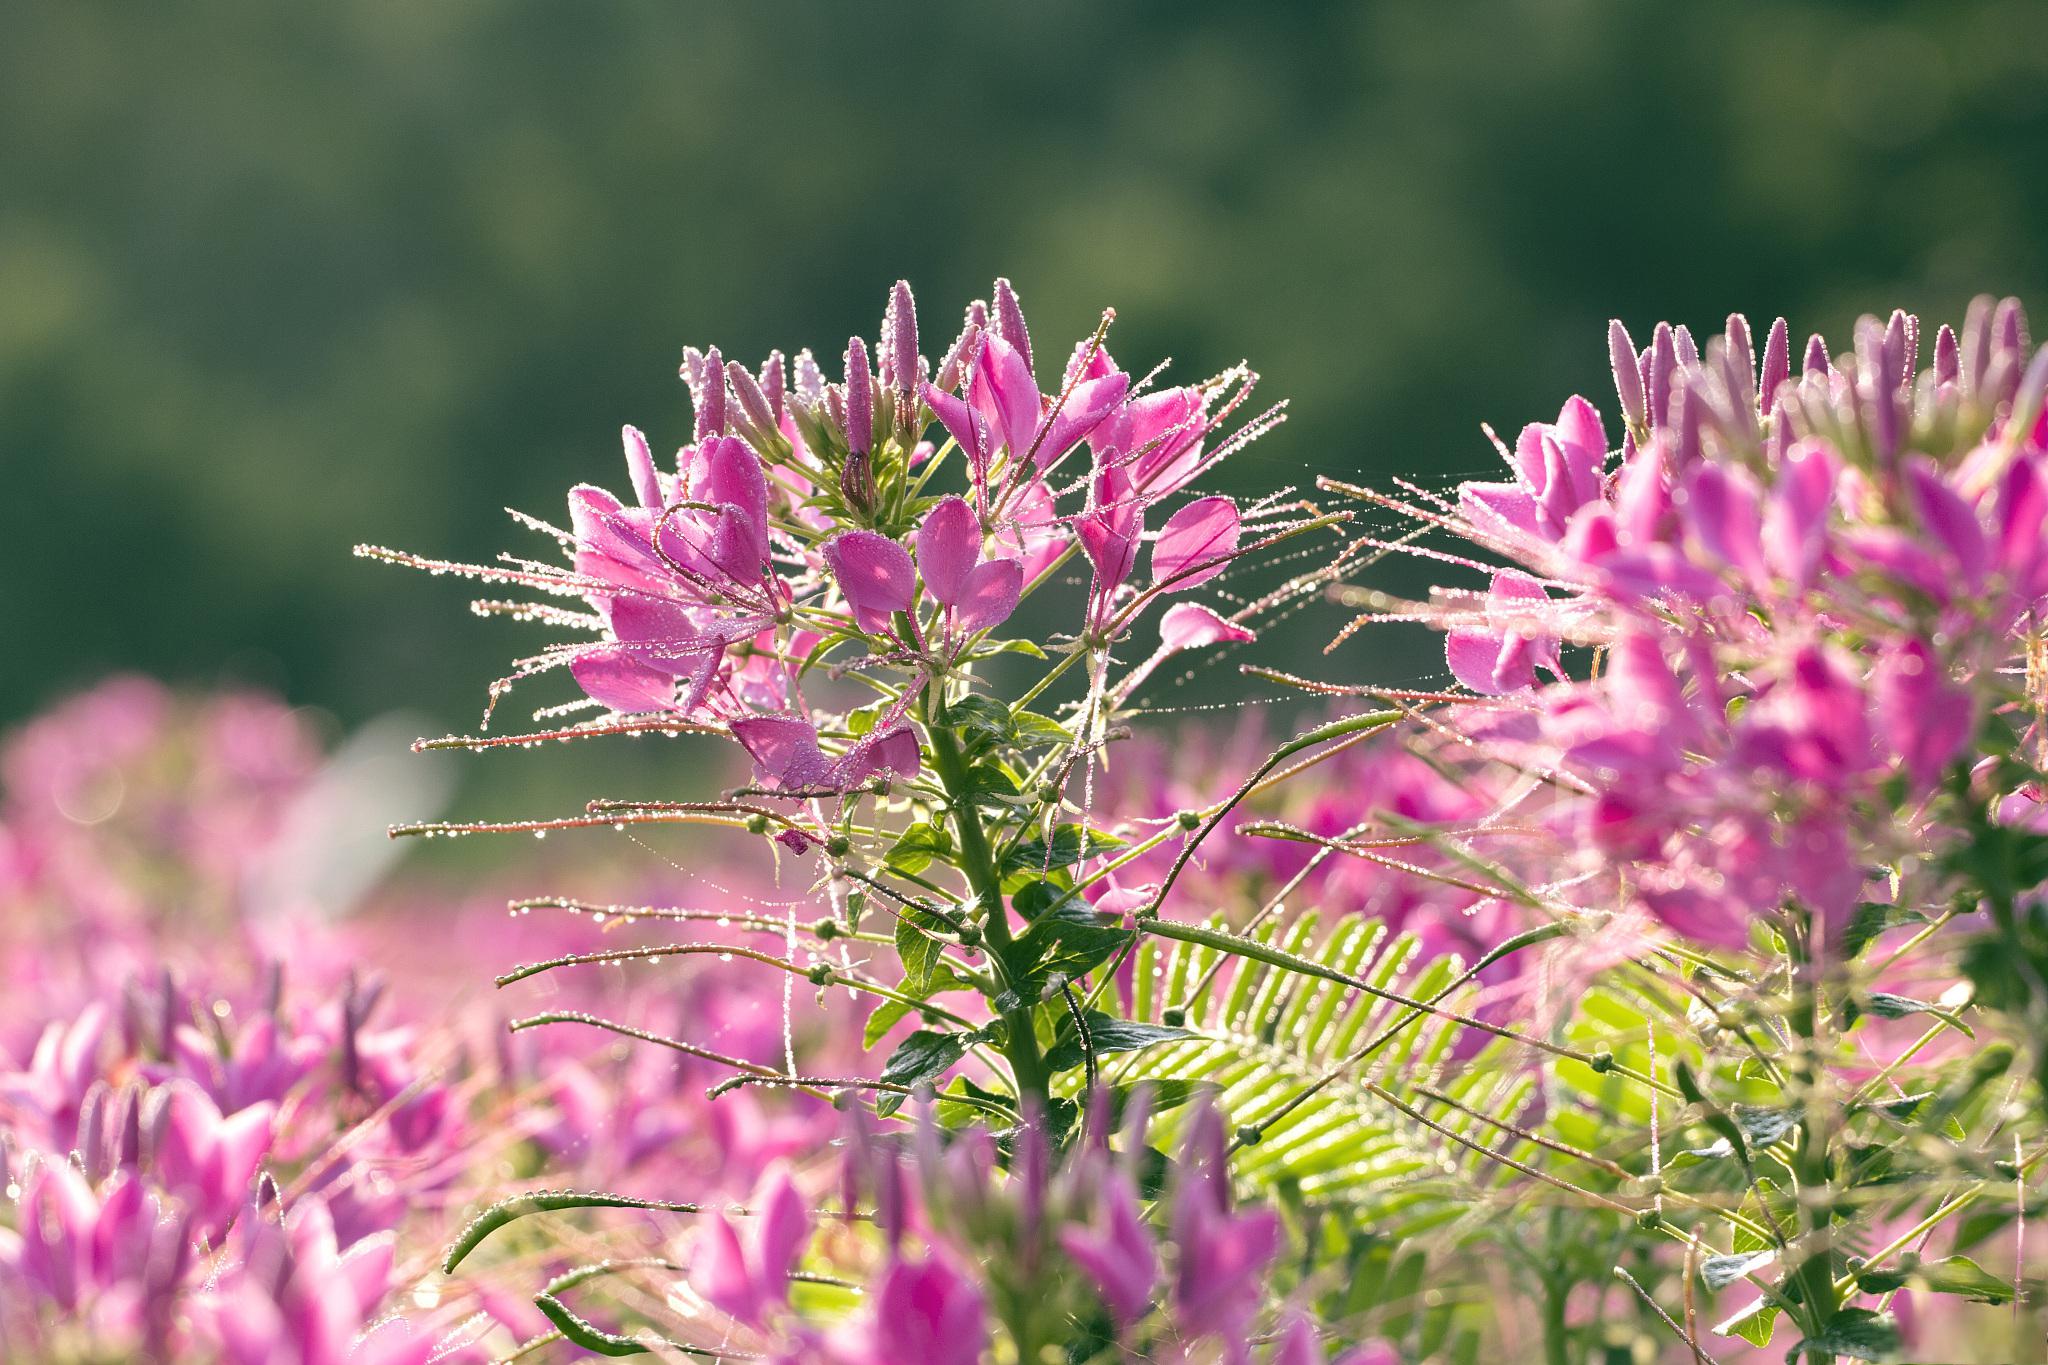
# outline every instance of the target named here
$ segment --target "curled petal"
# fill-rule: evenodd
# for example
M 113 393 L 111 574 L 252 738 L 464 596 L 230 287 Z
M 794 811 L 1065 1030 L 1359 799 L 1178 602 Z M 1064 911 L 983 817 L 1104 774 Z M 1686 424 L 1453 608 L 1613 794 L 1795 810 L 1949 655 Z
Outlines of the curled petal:
M 640 505 L 644 508 L 659 510 L 663 505 L 663 499 L 651 452 L 644 434 L 628 424 L 622 430 L 622 439 L 631 482 Z
M 1014 457 L 1021 458 L 1037 434 L 1043 402 L 1027 360 L 1001 336 L 987 335 L 969 387 L 969 398 Z
M 1222 616 L 1207 606 L 1199 603 L 1185 602 L 1173 605 L 1162 616 L 1160 623 L 1161 647 L 1170 652 L 1222 643 L 1242 643 L 1256 639 L 1253 631 Z

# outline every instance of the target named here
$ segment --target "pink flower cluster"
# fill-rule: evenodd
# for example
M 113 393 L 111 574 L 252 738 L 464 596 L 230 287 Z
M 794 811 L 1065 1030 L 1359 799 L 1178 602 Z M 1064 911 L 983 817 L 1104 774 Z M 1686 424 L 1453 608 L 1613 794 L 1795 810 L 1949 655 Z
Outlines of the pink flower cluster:
M 295 925 L 290 965 L 266 966 L 279 931 L 245 893 L 317 776 L 322 747 L 305 719 L 260 696 L 186 700 L 141 679 L 117 679 L 29 724 L 0 750 L 0 838 L 10 855 L 0 899 L 8 1012 L 0 1034 L 0 1355 L 18 1361 L 129 1358 L 281 1363 L 489 1360 L 545 1329 L 524 1278 L 503 1286 L 487 1275 L 443 1283 L 426 1274 L 471 1207 L 532 1180 L 741 1193 L 769 1161 L 818 1149 L 830 1136 L 831 1114 L 742 1093 L 709 1102 L 704 1091 L 726 1069 L 649 1047 L 594 1055 L 583 1032 L 561 1027 L 504 1034 L 505 1007 L 477 994 L 477 943 L 540 960 L 646 937 L 631 918 L 536 914 L 505 921 L 503 899 L 442 897 L 417 884 L 385 887 L 375 911 L 337 926 Z M 785 1046 L 784 1004 L 772 981 L 708 970 L 657 980 L 615 966 L 541 978 L 507 1004 L 568 1019 L 614 1018 L 652 1033 L 687 1027 L 735 1056 L 777 1061 Z M 805 1048 L 831 1058 L 834 1010 L 805 1011 Z M 357 977 L 353 962 L 388 963 L 385 980 Z M 731 885 L 767 891 L 734 869 Z
M 525 661 L 493 693 L 535 673 L 566 667 L 591 703 L 613 715 L 727 732 L 753 756 L 759 782 L 789 793 L 844 793 L 888 776 L 914 777 L 922 760 L 909 718 L 923 678 L 942 677 L 999 647 L 988 638 L 1056 568 L 1078 552 L 1092 571 L 1078 641 L 1097 650 L 1123 635 L 1147 605 L 1215 578 L 1239 554 L 1245 525 L 1235 500 L 1211 495 L 1184 503 L 1148 532 L 1148 516 L 1277 418 L 1272 412 L 1222 440 L 1216 434 L 1249 393 L 1251 375 L 1238 371 L 1201 385 L 1148 390 L 1117 366 L 1097 334 L 1074 347 L 1055 392 L 1041 390 L 1025 316 L 1008 281 L 997 281 L 993 305 L 976 302 L 935 370 L 923 354 L 909 286 L 895 286 L 876 345 L 850 340 L 840 382 L 828 382 L 809 351 L 788 363 L 776 352 L 756 371 L 710 352 L 687 351 L 682 371 L 696 407 L 694 436 L 663 469 L 639 430 L 624 430 L 631 501 L 586 484 L 570 492 L 568 530 L 554 530 L 571 562 L 567 571 L 516 559 L 503 567 L 452 565 L 364 547 L 363 553 L 579 599 L 588 610 L 480 603 L 598 632 L 597 641 L 562 645 Z M 821 742 L 826 707 L 805 692 L 818 661 L 851 642 L 867 653 L 839 657 L 834 669 L 903 668 L 914 680 L 855 738 Z M 1198 603 L 1180 603 L 1162 624 L 1161 654 L 1252 635 Z M 924 492 L 947 460 L 965 464 L 962 493 Z M 1088 473 L 1062 484 L 1067 463 L 1085 449 Z M 1149 577 L 1138 576 L 1141 549 L 1151 542 Z
M 987 1131 L 945 1135 L 928 1120 L 908 1147 L 880 1137 L 855 1112 L 838 1178 L 842 1213 L 807 1195 L 786 1168 L 767 1171 L 740 1219 L 712 1217 L 684 1237 L 685 1282 L 726 1322 L 704 1321 L 724 1346 L 779 1361 L 872 1365 L 914 1360 L 941 1365 L 974 1365 L 987 1357 L 999 1329 L 1019 1345 L 1073 1340 L 1076 1327 L 1100 1346 L 1152 1360 L 1319 1365 L 1328 1358 L 1310 1319 L 1294 1313 L 1269 1349 L 1253 1350 L 1252 1325 L 1267 1309 L 1267 1275 L 1283 1239 L 1276 1213 L 1234 1210 L 1221 1116 L 1207 1106 L 1194 1119 L 1173 1186 L 1164 1240 L 1142 1213 L 1140 1183 L 1145 1113 L 1140 1101 L 1123 1120 L 1121 1150 L 1113 1143 L 1110 1108 L 1098 1101 L 1088 1136 L 1057 1159 L 1045 1130 L 1034 1124 L 1016 1130 L 1007 1164 Z M 822 1232 L 872 1222 L 881 1245 L 864 1247 L 866 1295 L 860 1309 L 825 1326 L 792 1305 L 792 1279 L 808 1247 L 848 1249 L 844 1236 Z M 1341 1356 L 1341 1365 L 1394 1365 L 1392 1350 L 1377 1342 Z
M 1860 899 L 1890 897 L 1871 870 L 1929 842 L 1929 804 L 1989 717 L 2030 713 L 2028 667 L 2048 578 L 2048 428 L 2042 409 L 2048 352 L 2029 359 L 2018 305 L 1979 301 L 1960 336 L 1940 328 L 1929 368 L 1919 369 L 1920 323 L 1904 313 L 1861 323 L 1853 351 L 1833 359 L 1816 336 L 1793 373 L 1785 322 L 1772 326 L 1759 359 L 1739 315 L 1701 352 L 1685 329 L 1662 325 L 1640 353 L 1617 322 L 1609 339 L 1624 423 L 1617 454 L 1601 416 L 1581 397 L 1502 448 L 1508 479 L 1464 484 L 1453 502 L 1407 504 L 1406 511 L 1508 562 L 1483 594 L 1444 591 L 1415 613 L 1447 631 L 1446 659 L 1456 680 L 1488 701 L 1463 708 L 1459 724 L 1496 755 L 1560 791 L 1588 864 L 1667 924 L 1704 944 L 1743 946 L 1753 919 L 1796 904 L 1828 935 L 1841 932 Z

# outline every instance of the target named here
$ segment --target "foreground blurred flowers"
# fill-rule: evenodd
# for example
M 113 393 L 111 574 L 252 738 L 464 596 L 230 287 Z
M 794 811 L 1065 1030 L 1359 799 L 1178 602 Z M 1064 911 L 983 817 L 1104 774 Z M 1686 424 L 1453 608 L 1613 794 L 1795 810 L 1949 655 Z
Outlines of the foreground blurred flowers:
M 710 1107 L 704 1062 L 631 1050 L 605 1060 L 547 1030 L 506 1037 L 497 1003 L 453 984 L 474 976 L 477 943 L 546 955 L 616 937 L 584 917 L 527 915 L 506 923 L 503 898 L 440 898 L 425 887 L 391 887 L 339 925 L 304 917 L 305 906 L 257 903 L 248 895 L 325 776 L 321 741 L 307 718 L 253 694 L 187 701 L 141 679 L 117 679 L 41 718 L 7 743 L 0 839 L 7 851 L 0 917 L 10 1007 L 0 1021 L 0 1354 L 13 1361 L 133 1358 L 316 1362 L 490 1359 L 546 1327 L 522 1297 L 484 1281 L 447 1283 L 431 1269 L 473 1203 L 537 1179 L 592 1184 L 642 1179 L 737 1195 L 775 1157 L 814 1149 L 832 1130 L 745 1095 Z M 704 974 L 650 990 L 619 973 L 545 998 L 551 1015 L 611 1007 L 657 1029 L 684 1018 L 736 1055 L 771 1058 L 784 1047 L 780 1000 L 754 982 Z

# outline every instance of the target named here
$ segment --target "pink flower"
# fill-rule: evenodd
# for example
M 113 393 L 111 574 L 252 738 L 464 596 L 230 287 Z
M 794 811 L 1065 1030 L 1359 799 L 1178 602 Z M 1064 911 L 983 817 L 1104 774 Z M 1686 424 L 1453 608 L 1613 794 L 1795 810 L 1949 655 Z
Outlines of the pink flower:
M 869 732 L 835 760 L 820 747 L 815 725 L 793 716 L 755 716 L 731 722 L 729 729 L 754 758 L 758 776 L 785 789 L 845 791 L 886 773 L 913 778 L 920 770 L 920 751 L 915 732 L 907 725 L 891 724 Z
M 751 1213 L 744 1236 L 725 1216 L 710 1221 L 691 1269 L 693 1285 L 715 1305 L 734 1318 L 758 1328 L 787 1306 L 789 1278 L 809 1237 L 809 1220 L 802 1200 L 784 1166 L 777 1162 L 763 1173 L 750 1200 Z
M 1498 695 L 1534 685 L 1539 664 L 1554 673 L 1560 672 L 1557 641 L 1530 623 L 1542 618 L 1522 604 L 1548 604 L 1549 596 L 1535 579 L 1513 570 L 1495 573 L 1487 598 L 1489 630 L 1452 629 L 1446 636 L 1446 658 L 1452 673 L 1462 684 L 1483 695 Z
M 1107 1180 L 1100 1195 L 1097 1219 L 1092 1226 L 1064 1228 L 1060 1235 L 1061 1246 L 1090 1278 L 1119 1329 L 1128 1329 L 1148 1312 L 1160 1268 L 1151 1232 L 1143 1220 L 1134 1194 L 1125 1180 Z
M 1015 559 L 983 559 L 981 526 L 972 509 L 960 497 L 947 497 L 931 509 L 917 535 L 917 558 L 927 592 L 946 609 L 947 616 L 956 631 L 971 633 L 999 626 L 1015 611 L 1024 583 L 1023 569 Z
M 218 1231 L 240 1209 L 247 1198 L 258 1167 L 270 1145 L 277 1106 L 265 1101 L 224 1116 L 205 1093 L 186 1081 L 172 1081 L 151 1097 L 145 1127 L 156 1135 L 152 1162 L 159 1179 L 193 1209 L 203 1231 Z
M 1233 1215 L 1222 1118 L 1213 1106 L 1203 1105 L 1189 1129 L 1171 1215 L 1171 1240 L 1178 1254 L 1173 1299 L 1175 1320 L 1189 1337 L 1216 1336 L 1228 1350 L 1242 1351 L 1248 1324 L 1263 1302 L 1264 1270 L 1280 1249 L 1281 1231 L 1278 1215 L 1269 1210 Z
M 868 1326 L 863 1364 L 886 1365 L 915 1361 L 925 1365 L 978 1365 L 988 1341 L 984 1296 L 978 1284 L 942 1253 L 934 1252 L 918 1260 L 892 1259 L 873 1290 L 872 1319 Z
M 842 533 L 827 542 L 822 553 L 860 627 L 871 634 L 891 634 L 894 614 L 910 611 L 917 575 L 909 553 L 887 537 L 871 531 L 855 530 Z
M 1155 542 L 1152 560 L 1154 584 L 1164 590 L 1179 591 L 1194 588 L 1218 575 L 1236 554 L 1240 533 L 1240 519 L 1234 502 L 1227 497 L 1211 496 L 1188 503 L 1170 517 Z

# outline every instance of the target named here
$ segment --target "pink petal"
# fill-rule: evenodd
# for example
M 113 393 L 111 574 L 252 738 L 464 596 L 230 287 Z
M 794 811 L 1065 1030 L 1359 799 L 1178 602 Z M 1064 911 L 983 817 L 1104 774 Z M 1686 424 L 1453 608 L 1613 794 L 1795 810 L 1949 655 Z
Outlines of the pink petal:
M 1024 584 L 1023 567 L 1015 560 L 993 560 L 979 565 L 968 577 L 956 610 L 955 623 L 961 630 L 972 632 L 993 628 L 1008 619 L 1018 604 Z
M 927 590 L 943 605 L 957 605 L 966 588 L 967 578 L 981 558 L 982 529 L 979 520 L 964 499 L 950 495 L 930 510 L 917 534 L 917 559 Z
M 945 392 L 927 383 L 923 390 L 923 398 L 968 457 L 978 482 L 985 481 L 989 463 L 993 456 L 996 442 L 988 421 L 980 411 L 958 396 Z
M 1192 478 L 1201 460 L 1204 425 L 1204 402 L 1200 389 L 1181 387 L 1133 398 L 1105 428 L 1114 427 L 1112 439 L 1118 449 L 1133 459 L 1133 482 L 1137 488 L 1151 496 L 1163 498 L 1180 489 Z M 1090 439 L 1100 439 L 1100 429 Z
M 1134 568 L 1142 511 L 1133 498 L 1127 474 L 1117 466 L 1106 466 L 1096 474 L 1094 489 L 1094 509 L 1078 520 L 1076 534 L 1095 571 L 1098 591 L 1106 594 L 1121 586 Z
M 728 729 L 755 760 L 758 776 L 778 782 L 785 787 L 807 787 L 817 783 L 826 776 L 831 765 L 818 745 L 816 730 L 810 723 L 793 716 L 752 716 L 732 721 Z
M 758 576 L 760 567 L 765 565 L 768 546 L 767 517 L 768 492 L 765 474 L 757 454 L 741 439 L 733 436 L 712 437 L 700 445 L 701 486 L 693 490 L 698 500 L 735 509 L 739 525 L 746 533 L 739 543 L 746 553 L 740 567 L 720 562 L 738 577 Z
M 1253 631 L 1223 617 L 1207 606 L 1199 603 L 1184 602 L 1173 605 L 1162 616 L 1160 623 L 1161 646 L 1164 651 L 1173 652 L 1215 644 L 1248 642 L 1256 638 Z
M 1920 520 L 1947 551 L 1967 588 L 1974 589 L 1981 584 L 1989 560 L 1989 548 L 1982 527 L 1973 511 L 1925 459 L 1914 459 L 1908 470 L 1908 484 Z
M 726 1218 L 720 1217 L 704 1226 L 702 1241 L 690 1264 L 691 1285 L 721 1311 L 742 1322 L 759 1324 L 764 1306 L 749 1271 L 738 1234 Z
M 754 1268 L 762 1293 L 780 1299 L 785 1295 L 788 1278 L 809 1238 L 810 1226 L 804 1202 L 785 1169 L 779 1162 L 759 1181 L 752 1205 L 755 1211 L 759 1264 Z
M 1033 464 L 1042 471 L 1056 464 L 1079 442 L 1104 422 L 1122 401 L 1129 385 L 1129 376 L 1119 372 L 1076 385 L 1039 441 Z
M 888 631 L 893 613 L 910 610 L 916 574 L 909 553 L 889 538 L 872 531 L 859 530 L 842 533 L 824 546 L 824 556 L 861 628 L 875 634 Z
M 1521 532 L 1533 535 L 1538 533 L 1537 503 L 1534 497 L 1526 488 L 1510 483 L 1466 482 L 1459 490 L 1460 511 L 1479 531 L 1496 536 L 1506 536 Z
M 614 711 L 628 714 L 667 710 L 674 706 L 675 683 L 673 675 L 639 662 L 626 651 L 615 649 L 601 649 L 584 654 L 571 661 L 570 673 L 588 696 Z
M 1688 525 L 1697 544 L 1709 557 L 1738 570 L 1753 587 L 1768 584 L 1768 571 L 1763 558 L 1757 486 L 1753 477 L 1741 467 L 1731 470 L 1711 462 L 1695 469 L 1690 480 L 1687 501 Z
M 640 505 L 644 508 L 660 510 L 664 503 L 652 455 L 644 434 L 630 424 L 622 428 L 622 439 L 631 482 Z
M 1002 336 L 985 335 L 983 349 L 968 390 L 971 403 L 983 414 L 1015 458 L 1021 459 L 1036 435 L 1042 412 L 1042 399 L 1026 359 Z
M 1219 575 L 1237 549 L 1241 524 L 1234 502 L 1228 497 L 1215 496 L 1196 500 L 1176 512 L 1161 531 L 1152 553 L 1153 583 L 1177 591 L 1190 589 Z
M 908 725 L 899 725 L 889 729 L 872 733 L 858 742 L 823 781 L 841 790 L 859 785 L 878 775 L 887 774 L 915 777 L 921 769 L 921 753 L 915 733 Z

